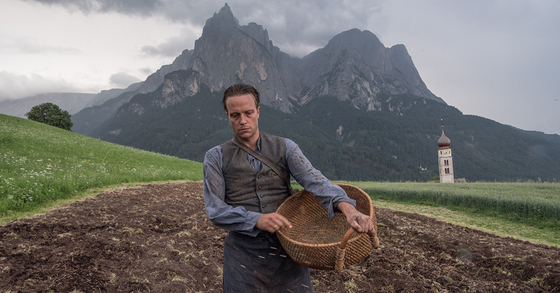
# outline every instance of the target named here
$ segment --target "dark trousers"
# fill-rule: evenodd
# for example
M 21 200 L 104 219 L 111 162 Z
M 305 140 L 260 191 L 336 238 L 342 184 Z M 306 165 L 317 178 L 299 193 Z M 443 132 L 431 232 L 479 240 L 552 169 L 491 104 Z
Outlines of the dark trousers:
M 298 264 L 290 258 L 282 247 L 275 233 L 261 232 L 257 237 L 253 237 L 233 232 L 229 232 L 225 238 L 224 249 L 223 288 L 225 293 L 270 292 L 313 292 L 311 284 L 309 269 Z

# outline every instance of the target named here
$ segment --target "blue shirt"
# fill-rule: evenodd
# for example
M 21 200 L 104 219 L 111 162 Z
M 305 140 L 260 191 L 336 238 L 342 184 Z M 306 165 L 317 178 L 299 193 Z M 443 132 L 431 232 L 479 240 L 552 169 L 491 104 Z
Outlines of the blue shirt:
M 204 180 L 203 185 L 205 206 L 208 217 L 214 225 L 224 229 L 241 233 L 252 236 L 256 236 L 261 230 L 255 227 L 257 221 L 261 214 L 256 212 L 248 211 L 242 206 L 233 207 L 225 203 L 225 182 L 222 170 L 222 160 L 223 154 L 221 146 L 218 145 L 207 152 L 204 159 L 203 168 L 203 176 Z M 309 161 L 303 154 L 297 144 L 291 140 L 286 138 L 285 140 L 286 148 L 286 158 L 289 171 L 294 179 L 306 190 L 312 193 L 326 209 L 329 217 L 333 217 L 335 209 L 340 202 L 348 202 L 355 206 L 355 200 L 350 199 L 341 187 L 334 185 L 318 170 L 313 167 Z M 262 169 L 262 163 L 257 159 L 245 152 L 246 157 L 255 171 L 258 172 Z M 256 151 L 260 154 L 260 137 Z

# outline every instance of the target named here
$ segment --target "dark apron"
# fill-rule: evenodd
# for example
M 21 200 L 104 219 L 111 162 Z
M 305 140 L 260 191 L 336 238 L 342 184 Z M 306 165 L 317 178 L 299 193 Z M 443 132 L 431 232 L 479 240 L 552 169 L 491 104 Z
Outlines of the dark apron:
M 253 237 L 234 232 L 229 232 L 225 238 L 224 249 L 223 288 L 225 293 L 230 293 L 237 292 L 241 293 L 254 292 L 313 292 L 311 284 L 309 269 L 298 264 L 290 258 L 282 247 L 275 233 L 270 233 L 262 231 L 257 237 Z

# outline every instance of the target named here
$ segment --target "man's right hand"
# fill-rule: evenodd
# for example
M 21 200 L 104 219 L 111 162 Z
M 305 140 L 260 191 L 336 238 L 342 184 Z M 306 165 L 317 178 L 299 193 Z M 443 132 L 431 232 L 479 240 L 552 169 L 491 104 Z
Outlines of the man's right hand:
M 271 213 L 269 214 L 262 214 L 258 219 L 256 225 L 257 228 L 273 233 L 274 233 L 284 227 L 292 228 L 292 226 L 288 219 L 281 215 L 277 213 Z

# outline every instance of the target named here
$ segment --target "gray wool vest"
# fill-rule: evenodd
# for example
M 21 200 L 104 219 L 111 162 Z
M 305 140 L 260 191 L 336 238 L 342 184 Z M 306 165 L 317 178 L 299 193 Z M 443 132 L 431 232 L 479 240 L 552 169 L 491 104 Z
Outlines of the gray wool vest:
M 224 175 L 226 191 L 225 196 L 225 202 L 234 207 L 241 206 L 245 207 L 248 211 L 263 213 L 274 213 L 279 206 L 289 195 L 288 188 L 280 177 L 274 171 L 264 164 L 262 164 L 262 169 L 257 173 L 251 166 L 245 155 L 245 152 L 230 141 L 221 145 L 223 153 L 223 161 L 222 170 Z M 261 146 L 261 154 L 277 165 L 287 178 L 289 178 L 289 173 L 286 160 L 286 150 L 285 141 L 283 138 L 267 134 L 260 132 Z

